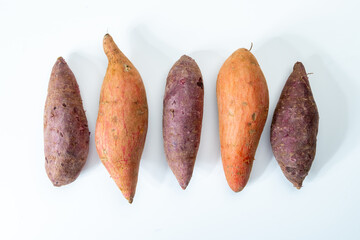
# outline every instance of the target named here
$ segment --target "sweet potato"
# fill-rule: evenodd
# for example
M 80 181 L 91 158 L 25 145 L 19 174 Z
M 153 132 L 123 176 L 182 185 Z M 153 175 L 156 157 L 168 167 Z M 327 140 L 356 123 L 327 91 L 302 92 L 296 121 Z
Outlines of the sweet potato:
M 187 187 L 192 175 L 197 153 L 199 147 L 202 123 L 203 111 L 204 90 L 202 76 L 199 67 L 193 59 L 184 55 L 174 64 L 169 73 L 167 79 L 163 104 L 163 135 L 165 152 L 168 164 L 176 177 L 180 185 L 184 190 Z
M 74 181 L 78 176 L 86 161 L 89 149 L 89 132 L 87 120 L 83 106 L 78 85 L 74 75 L 63 58 L 59 57 L 53 67 L 48 87 L 48 93 L 45 105 L 44 118 L 44 140 L 45 162 L 46 173 L 54 186 L 60 186 L 68 184 Z
M 268 114 L 269 98 L 267 84 L 264 76 L 256 59 L 250 51 L 246 49 L 237 49 L 225 62 L 221 68 L 217 80 L 217 97 L 219 117 L 219 128 L 222 162 L 228 184 L 233 191 L 238 192 L 242 190 L 248 182 L 255 154 Z
M 316 104 L 314 100 L 305 68 L 301 62 L 296 62 L 293 68 L 293 71 L 289 77 L 283 89 L 279 100 L 275 109 L 272 122 L 270 139 L 273 152 L 285 176 L 296 188 L 301 189 L 303 181 L 307 175 L 310 169 L 315 156 L 317 135 L 318 129 L 319 116 Z
M 119 49 L 109 34 L 105 34 L 103 41 L 103 45 L 105 53 L 108 58 L 108 67 L 102 84 L 95 137 L 97 151 L 102 163 L 106 168 L 126 199 L 131 203 L 135 194 L 138 176 L 139 165 L 144 146 L 148 124 L 148 109 L 145 89 L 140 74 L 134 66 L 129 60 Z

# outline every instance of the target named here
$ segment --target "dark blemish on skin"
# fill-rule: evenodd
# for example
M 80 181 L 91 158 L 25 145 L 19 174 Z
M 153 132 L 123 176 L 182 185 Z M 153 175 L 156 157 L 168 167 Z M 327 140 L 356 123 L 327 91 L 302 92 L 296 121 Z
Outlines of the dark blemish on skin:
M 61 132 L 60 131 L 60 136 L 63 137 L 63 133 Z
M 201 87 L 201 89 L 203 89 L 203 85 L 202 78 L 200 77 L 197 83 L 197 86 Z
M 126 64 L 124 64 L 124 70 L 127 72 L 129 72 L 131 68 L 129 68 L 131 67 Z
M 172 114 L 172 118 L 174 118 L 174 109 L 170 109 L 170 111 Z
M 250 61 L 251 64 L 257 66 L 259 65 L 254 61 Z
M 61 163 L 61 166 L 64 166 L 64 163 Z
M 53 110 L 56 110 L 56 107 L 54 107 Z
M 172 103 L 172 105 L 175 105 L 176 103 L 175 99 Z
M 45 157 L 46 163 L 48 163 L 48 161 L 47 157 Z
M 256 119 L 256 113 L 253 113 L 252 116 L 252 120 L 255 121 Z
M 77 110 L 75 106 L 73 109 L 74 114 L 75 113 L 77 113 Z
M 251 126 L 251 125 L 250 121 L 248 124 L 247 122 L 247 126 Z
M 137 105 L 138 103 L 138 101 L 134 101 L 136 102 L 132 102 Z
M 66 104 L 64 103 L 61 105 L 64 107 L 66 107 Z

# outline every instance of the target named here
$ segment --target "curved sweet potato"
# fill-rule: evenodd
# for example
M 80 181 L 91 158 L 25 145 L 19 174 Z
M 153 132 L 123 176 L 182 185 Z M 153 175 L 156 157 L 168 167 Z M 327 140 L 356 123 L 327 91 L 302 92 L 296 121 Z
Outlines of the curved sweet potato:
M 139 165 L 144 146 L 147 131 L 148 121 L 148 111 L 146 93 L 140 74 L 134 66 L 124 54 L 118 48 L 110 35 L 106 34 L 103 41 L 104 51 L 108 58 L 108 66 L 101 90 L 99 109 L 96 125 L 96 131 L 95 136 L 97 152 L 102 162 L 121 191 L 126 199 L 131 203 L 135 194 L 138 176 Z
M 188 56 L 184 55 L 174 64 L 169 73 L 167 79 L 164 99 L 163 104 L 163 135 L 165 152 L 168 164 L 176 177 L 181 187 L 185 189 L 191 179 L 200 141 L 201 129 L 202 125 L 204 90 L 201 72 L 198 66 L 194 60 Z
M 300 189 L 303 181 L 307 175 L 310 169 L 315 156 L 316 148 L 316 141 L 318 130 L 319 115 L 315 101 L 313 96 L 305 69 L 301 62 L 296 62 L 293 68 L 293 71 L 289 77 L 284 87 L 274 113 L 271 128 L 271 143 L 273 152 L 285 176 L 296 188 Z
M 88 125 L 80 94 L 79 88 L 74 75 L 63 58 L 59 57 L 53 67 L 48 87 L 48 93 L 45 106 L 44 119 L 44 134 L 45 166 L 47 174 L 54 186 L 61 186 L 73 182 L 78 176 L 86 161 L 89 149 L 89 132 Z

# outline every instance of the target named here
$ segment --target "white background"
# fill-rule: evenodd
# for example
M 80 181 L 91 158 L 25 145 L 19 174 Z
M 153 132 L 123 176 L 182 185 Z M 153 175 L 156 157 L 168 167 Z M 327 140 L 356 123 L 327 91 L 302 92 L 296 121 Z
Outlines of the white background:
M 360 62 L 359 1 L 304 0 L 300 1 L 279 0 L 219 1 L 112 1 L 6 1 L 0 0 L 0 107 L 1 111 L 0 128 L 1 161 L 0 170 L 0 239 L 226 239 L 360 239 L 360 184 L 359 112 L 360 96 L 359 70 Z M 107 65 L 107 60 L 102 48 L 102 38 L 107 31 L 111 34 L 121 50 L 129 57 L 142 76 L 147 92 L 149 108 L 149 129 L 140 168 L 137 192 L 132 206 L 126 201 L 98 158 L 94 143 L 94 135 L 100 89 Z M 254 45 L 252 52 L 257 58 L 267 79 L 270 95 L 269 116 L 256 155 L 249 183 L 241 193 L 232 192 L 226 182 L 221 164 L 215 86 L 218 72 L 225 59 L 235 50 L 242 47 L 249 48 L 252 41 Z M 77 181 L 60 188 L 53 187 L 45 174 L 43 146 L 43 111 L 51 69 L 58 56 L 63 56 L 74 73 L 79 84 L 91 132 L 90 153 L 86 164 Z M 192 179 L 185 192 L 181 189 L 166 163 L 162 140 L 162 102 L 167 74 L 173 64 L 183 54 L 187 54 L 195 59 L 202 71 L 205 89 L 204 117 L 201 143 Z M 302 61 L 310 74 L 310 82 L 320 115 L 317 154 L 311 170 L 301 190 L 297 190 L 286 180 L 273 156 L 269 141 L 270 124 L 275 106 L 283 86 L 296 61 Z

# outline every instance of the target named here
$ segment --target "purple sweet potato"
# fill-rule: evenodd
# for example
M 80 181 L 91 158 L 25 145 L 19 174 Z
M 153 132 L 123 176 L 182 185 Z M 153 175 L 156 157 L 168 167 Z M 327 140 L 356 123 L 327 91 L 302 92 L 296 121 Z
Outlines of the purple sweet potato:
M 48 93 L 45 106 L 44 117 L 44 138 L 45 166 L 47 174 L 54 186 L 60 186 L 68 184 L 74 181 L 78 176 L 86 161 L 89 149 L 89 132 L 87 120 L 83 106 L 78 85 L 74 75 L 63 58 L 59 57 L 53 67 L 48 87 Z
M 203 111 L 204 87 L 201 73 L 199 67 L 193 59 L 184 55 L 174 64 L 169 73 L 167 79 L 164 99 L 163 104 L 163 135 L 165 152 L 168 164 L 176 177 L 180 185 L 184 190 L 187 187 L 192 175 L 197 153 L 199 147 L 202 123 Z
M 271 134 L 270 138 L 273 152 L 285 176 L 296 188 L 301 189 L 303 181 L 308 174 L 315 156 L 317 135 L 318 131 L 319 116 L 317 107 L 313 97 L 306 71 L 302 63 L 298 61 L 294 66 L 293 71 L 289 77 L 284 87 L 274 113 L 271 128 Z

